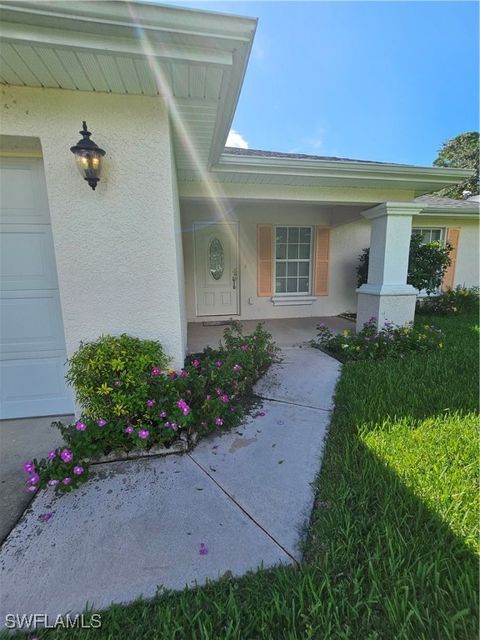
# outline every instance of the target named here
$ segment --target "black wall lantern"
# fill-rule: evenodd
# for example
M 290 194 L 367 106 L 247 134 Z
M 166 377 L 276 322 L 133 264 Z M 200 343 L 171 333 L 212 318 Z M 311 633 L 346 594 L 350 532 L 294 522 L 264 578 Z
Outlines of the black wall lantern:
M 69 148 L 75 156 L 77 166 L 81 174 L 94 191 L 100 178 L 103 156 L 105 155 L 105 151 L 99 147 L 93 140 L 90 140 L 91 132 L 88 131 L 86 121 L 83 121 L 83 127 L 80 132 L 82 139 L 76 145 Z

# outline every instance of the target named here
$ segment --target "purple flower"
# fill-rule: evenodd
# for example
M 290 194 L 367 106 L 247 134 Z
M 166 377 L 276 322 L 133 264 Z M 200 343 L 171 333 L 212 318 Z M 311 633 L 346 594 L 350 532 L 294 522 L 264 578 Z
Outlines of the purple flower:
M 149 436 L 149 431 L 147 430 L 141 429 L 143 430 L 139 430 L 138 435 L 141 439 L 147 439 Z
M 36 485 L 39 481 L 39 476 L 37 473 L 33 473 L 29 478 L 27 481 L 27 484 L 32 485 Z
M 73 471 L 74 475 L 82 475 L 84 472 L 84 468 L 81 466 L 74 466 Z
M 25 473 L 30 474 L 34 472 L 35 470 L 35 466 L 33 462 L 34 461 L 27 461 L 23 463 L 23 469 Z
M 189 375 L 189 373 L 187 371 L 183 370 L 181 370 L 179 376 L 182 377 L 188 377 Z
M 161 369 L 158 367 L 153 367 L 151 370 L 151 375 L 154 376 L 159 376 L 161 373 Z
M 100 419 L 96 421 L 98 422 L 97 423 L 98 427 L 104 427 L 107 423 L 108 422 L 104 419 Z
M 26 491 L 30 493 L 33 493 L 37 491 L 37 486 L 33 485 L 29 485 L 31 486 L 27 486 Z
M 245 351 L 249 350 L 249 346 L 246 344 L 242 344 L 240 347 L 241 350 Z
M 222 393 L 222 389 L 220 388 L 216 388 L 215 390 L 218 396 L 220 396 Z
M 182 399 L 177 402 L 177 406 L 181 409 L 184 415 L 188 415 L 190 412 L 190 408 L 188 404 Z
M 228 395 L 224 394 L 220 396 L 220 400 L 225 403 L 227 403 L 229 402 L 229 398 Z
M 53 460 L 56 456 L 56 450 L 52 450 L 48 452 L 47 459 L 49 460 Z
M 61 458 L 63 462 L 68 463 L 72 461 L 73 459 L 73 453 L 69 450 L 65 448 L 61 450 L 60 454 L 60 458 Z
M 50 513 L 45 513 L 40 515 L 39 518 L 39 520 L 43 522 L 48 522 L 46 521 L 50 520 L 53 515 L 53 513 L 49 512 Z
M 150 408 L 154 406 L 155 404 L 155 400 L 151 399 L 147 400 L 146 403 L 147 407 L 151 407 Z
M 161 411 L 160 413 L 160 417 L 163 418 L 167 417 L 167 415 L 166 411 Z
M 175 431 L 179 428 L 178 427 L 177 423 L 171 423 L 170 427 Z
M 80 420 L 76 422 L 75 427 L 77 431 L 82 431 L 82 432 L 86 430 L 87 426 L 83 421 Z
M 238 372 L 242 370 L 242 368 L 239 364 L 235 364 L 233 367 L 233 371 L 236 372 Z
M 55 479 L 52 479 L 48 481 L 47 484 L 49 487 L 54 487 L 58 485 L 59 484 L 59 480 Z
M 208 553 L 208 547 L 203 543 L 200 544 L 199 553 L 201 555 L 207 555 Z
M 129 425 L 127 425 L 127 427 L 125 429 L 125 433 L 130 434 L 134 431 L 133 426 Z
M 216 417 L 215 420 L 215 424 L 218 426 L 222 426 L 224 424 L 224 420 L 222 418 L 218 417 Z
M 198 368 L 200 364 L 199 360 L 195 359 L 192 361 L 192 365 L 194 368 Z
M 69 477 L 65 477 L 62 481 L 63 484 L 66 485 L 70 484 L 71 482 L 71 478 Z
M 215 362 L 216 367 L 219 368 L 223 365 L 223 362 L 219 360 Z

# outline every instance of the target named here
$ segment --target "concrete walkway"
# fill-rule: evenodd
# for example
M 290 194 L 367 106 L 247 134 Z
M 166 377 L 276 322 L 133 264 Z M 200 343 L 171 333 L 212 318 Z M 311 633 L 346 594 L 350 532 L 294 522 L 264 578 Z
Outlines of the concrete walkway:
M 274 365 L 257 386 L 256 392 L 265 399 L 262 406 L 237 430 L 203 440 L 190 454 L 99 465 L 89 481 L 78 491 L 60 497 L 46 491 L 38 495 L 0 550 L 1 594 L 0 620 L 8 613 L 45 613 L 51 616 L 82 611 L 87 602 L 98 610 L 115 603 L 129 602 L 140 596 L 152 597 L 160 587 L 176 589 L 218 578 L 227 572 L 239 576 L 262 565 L 295 564 L 301 559 L 300 546 L 311 511 L 314 497 L 311 485 L 319 469 L 325 435 L 331 415 L 333 391 L 341 368 L 338 363 L 319 351 L 307 348 L 284 350 L 282 363 Z M 38 518 L 45 513 L 54 514 L 46 523 Z

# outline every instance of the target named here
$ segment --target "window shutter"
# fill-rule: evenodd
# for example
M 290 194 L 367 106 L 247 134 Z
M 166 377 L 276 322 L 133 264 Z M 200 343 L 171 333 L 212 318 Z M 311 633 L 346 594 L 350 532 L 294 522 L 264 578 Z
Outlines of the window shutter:
M 272 296 L 273 271 L 272 254 L 272 225 L 260 224 L 257 227 L 257 295 L 260 297 Z
M 451 245 L 452 249 L 449 255 L 451 262 L 450 266 L 447 269 L 443 280 L 442 287 L 443 290 L 449 289 L 454 287 L 455 272 L 456 266 L 458 247 L 460 231 L 460 228 L 447 228 L 447 243 Z
M 330 230 L 328 227 L 320 226 L 316 226 L 315 249 L 314 278 L 314 295 L 328 295 L 329 254 Z

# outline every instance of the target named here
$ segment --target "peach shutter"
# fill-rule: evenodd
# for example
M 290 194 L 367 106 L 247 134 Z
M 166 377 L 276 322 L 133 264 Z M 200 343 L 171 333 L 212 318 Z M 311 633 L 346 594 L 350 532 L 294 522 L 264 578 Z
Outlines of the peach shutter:
M 272 246 L 273 242 L 272 233 L 272 225 L 262 224 L 257 224 L 257 295 L 260 297 L 272 296 L 273 274 L 273 265 Z
M 328 295 L 329 254 L 330 229 L 328 227 L 316 226 L 315 249 L 314 276 L 314 295 Z
M 451 262 L 450 266 L 447 269 L 443 280 L 442 287 L 443 290 L 453 288 L 454 284 L 455 272 L 457 257 L 459 238 L 460 232 L 460 228 L 447 228 L 447 243 L 451 245 L 452 249 L 449 255 Z

